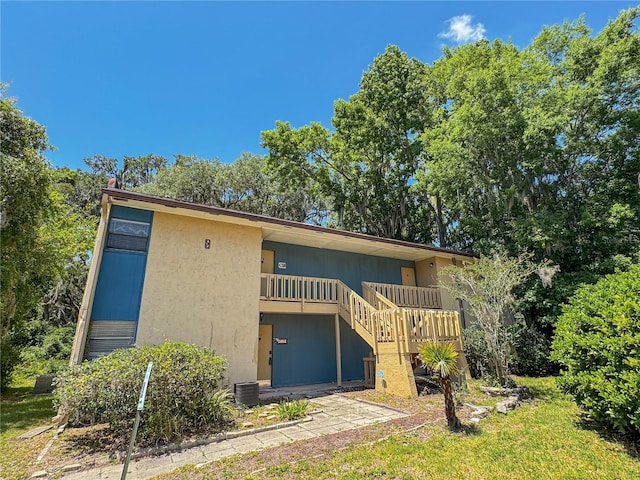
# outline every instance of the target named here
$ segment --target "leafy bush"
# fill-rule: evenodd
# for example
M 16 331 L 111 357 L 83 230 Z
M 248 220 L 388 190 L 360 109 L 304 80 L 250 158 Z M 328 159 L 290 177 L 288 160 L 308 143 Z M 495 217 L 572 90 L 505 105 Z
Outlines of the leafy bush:
M 309 405 L 309 402 L 306 400 L 295 400 L 288 402 L 283 402 L 279 403 L 278 408 L 278 414 L 280 419 L 293 420 L 306 416 Z
M 138 397 L 148 362 L 154 362 L 148 386 L 146 401 L 139 429 L 138 437 L 145 443 L 170 441 L 192 432 L 207 430 L 219 430 L 230 420 L 232 409 L 229 393 L 220 388 L 226 365 L 224 359 L 208 349 L 181 343 L 166 343 L 161 346 L 119 350 L 109 355 L 67 370 L 58 376 L 55 394 L 61 413 L 68 414 L 71 425 L 89 425 L 107 422 L 115 433 L 130 430 L 135 416 Z
M 10 334 L 0 336 L 0 391 L 4 392 L 10 382 L 12 373 L 17 363 L 18 359 L 13 345 L 12 344 Z
M 564 308 L 559 319 L 553 344 L 553 358 L 562 364 L 563 370 L 559 382 L 562 389 L 572 395 L 580 406 L 594 419 L 605 422 L 622 431 L 633 431 L 640 434 L 640 265 L 635 265 L 628 271 L 607 276 L 593 285 L 582 287 Z
M 464 354 L 472 377 L 478 379 L 487 377 L 489 372 L 488 355 L 489 355 L 484 334 L 480 329 L 473 327 L 469 327 L 462 330 Z
M 508 365 L 509 373 L 521 375 L 538 375 L 558 372 L 558 365 L 550 359 L 551 349 L 551 342 L 541 331 L 520 321 L 505 327 L 502 332 L 506 339 L 505 343 L 509 343 L 511 352 Z M 471 327 L 463 330 L 464 351 L 472 378 L 481 378 L 493 383 L 501 384 L 496 377 L 490 374 L 489 354 L 484 333 L 477 328 Z
M 513 347 L 513 352 L 510 362 L 510 372 L 519 375 L 547 375 L 551 373 L 557 373 L 558 365 L 550 359 L 551 349 L 551 341 L 540 331 L 536 327 L 527 325 L 523 322 L 519 322 L 510 326 L 509 329 L 512 335 Z

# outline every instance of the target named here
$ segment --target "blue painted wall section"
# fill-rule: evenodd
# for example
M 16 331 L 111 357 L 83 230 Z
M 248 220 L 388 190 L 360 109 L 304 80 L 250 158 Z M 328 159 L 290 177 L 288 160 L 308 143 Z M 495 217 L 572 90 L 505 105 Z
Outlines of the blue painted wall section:
M 92 320 L 138 320 L 146 261 L 146 254 L 130 252 L 104 251 L 97 282 L 91 317 Z
M 333 316 L 313 315 L 265 314 L 261 323 L 273 325 L 272 374 L 272 386 L 277 387 L 332 382 L 336 382 L 336 356 L 334 320 Z M 287 339 L 287 344 L 277 344 L 276 338 Z
M 147 257 L 147 252 L 133 252 L 109 249 L 105 249 L 103 253 L 98 276 L 91 315 L 91 320 L 123 320 L 138 321 Z M 119 206 L 112 206 L 110 218 L 118 218 L 137 221 L 152 222 L 154 212 Z
M 336 369 L 335 321 L 332 315 L 264 314 L 261 324 L 269 324 L 273 326 L 272 365 L 272 387 L 278 387 L 336 382 Z M 351 328 L 344 320 L 340 318 L 342 381 L 362 380 L 364 376 L 363 357 L 369 356 L 371 349 Z M 275 338 L 287 339 L 287 344 L 277 344 Z
M 370 356 L 372 349 L 351 327 L 346 321 L 340 318 L 340 323 L 342 378 L 343 381 L 359 380 L 364 380 L 364 365 L 363 358 Z
M 275 251 L 275 264 L 274 273 L 278 274 L 333 278 L 341 280 L 357 293 L 362 294 L 361 281 L 397 284 L 402 284 L 401 267 L 415 268 L 414 262 L 389 258 L 325 249 L 265 241 L 262 249 Z M 286 263 L 286 269 L 282 269 L 277 266 L 281 262 Z

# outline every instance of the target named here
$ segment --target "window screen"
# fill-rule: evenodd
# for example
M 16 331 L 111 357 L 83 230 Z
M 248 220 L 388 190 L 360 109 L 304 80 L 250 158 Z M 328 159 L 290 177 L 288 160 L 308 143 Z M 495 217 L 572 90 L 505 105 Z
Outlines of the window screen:
M 114 218 L 110 220 L 107 238 L 106 248 L 139 252 L 146 252 L 150 228 L 150 223 Z

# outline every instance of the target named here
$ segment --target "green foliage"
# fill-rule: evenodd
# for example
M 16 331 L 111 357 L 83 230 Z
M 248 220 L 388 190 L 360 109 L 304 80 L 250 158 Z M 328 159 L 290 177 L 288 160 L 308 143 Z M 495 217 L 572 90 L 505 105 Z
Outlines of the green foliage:
M 38 286 L 32 281 L 47 271 L 41 263 L 46 253 L 46 245 L 42 245 L 39 235 L 40 226 L 49 210 L 51 200 L 49 194 L 50 179 L 47 162 L 42 153 L 49 147 L 44 127 L 26 117 L 17 108 L 13 99 L 6 97 L 4 85 L 0 92 L 0 130 L 2 134 L 0 157 L 2 165 L 0 172 L 1 187 L 0 222 L 2 241 L 2 253 L 0 285 L 1 324 L 0 333 L 3 337 L 10 334 L 37 303 L 39 296 Z
M 475 325 L 483 334 L 486 348 L 480 351 L 486 354 L 486 363 L 489 368 L 489 374 L 495 377 L 500 384 L 506 386 L 509 381 L 509 363 L 512 350 L 512 337 L 505 323 L 504 314 L 511 308 L 515 301 L 513 290 L 521 284 L 533 273 L 542 269 L 549 269 L 547 262 L 536 264 L 531 261 L 531 255 L 523 254 L 518 257 L 496 256 L 492 258 L 483 256 L 477 261 L 468 263 L 461 267 L 454 266 L 446 267 L 437 274 L 444 288 L 448 290 L 454 298 L 458 298 L 468 303 L 475 320 Z M 554 269 L 548 270 L 553 273 Z
M 231 410 L 230 395 L 222 389 L 221 384 L 226 365 L 224 359 L 207 349 L 182 343 L 166 343 L 160 346 L 118 350 L 107 356 L 69 369 L 58 376 L 56 392 L 56 402 L 62 412 L 70 416 L 70 423 L 74 425 L 90 425 L 107 422 L 115 433 L 124 432 L 132 428 L 138 397 L 148 362 L 153 360 L 154 364 L 148 387 L 147 397 L 138 435 L 143 442 L 168 442 L 192 432 L 221 429 L 230 420 Z
M 562 365 L 560 385 L 563 390 L 573 395 L 576 401 L 592 418 L 609 424 L 622 431 L 633 431 L 640 435 L 640 265 L 633 265 L 629 271 L 609 275 L 593 285 L 581 287 L 563 309 L 563 313 L 559 318 L 553 346 L 553 358 Z
M 431 371 L 435 375 L 439 377 L 449 377 L 457 373 L 457 362 L 458 354 L 454 345 L 450 343 L 431 342 L 427 342 L 420 345 L 419 350 L 419 354 L 422 361 Z
M 462 330 L 462 334 L 464 354 L 467 361 L 471 376 L 476 379 L 487 378 L 490 370 L 489 363 L 489 355 L 484 334 L 481 330 L 472 326 Z
M 4 335 L 0 337 L 0 389 L 3 393 L 8 386 L 11 380 L 11 374 L 13 371 L 19 360 L 15 347 L 12 344 L 10 335 Z
M 43 319 L 57 326 L 77 320 L 79 300 L 84 283 L 84 271 L 94 236 L 95 223 L 73 207 L 56 187 L 59 176 L 51 170 L 43 152 L 49 147 L 44 127 L 24 116 L 2 87 L 0 102 L 0 129 L 3 133 L 1 148 L 1 186 L 2 200 L 0 205 L 1 247 L 2 253 L 0 287 L 0 334 L 3 346 L 2 388 L 10 377 L 12 368 L 17 362 L 21 347 L 33 343 L 25 332 L 29 323 Z M 49 350 L 57 348 L 50 344 L 44 348 Z M 59 345 L 61 351 L 66 347 Z
M 264 171 L 265 162 L 261 156 L 244 153 L 233 163 L 222 163 L 218 160 L 211 160 L 190 156 L 177 155 L 174 164 L 160 170 L 152 181 L 141 186 L 140 190 L 146 193 L 192 202 L 271 216 L 295 221 L 321 223 L 324 218 L 326 207 L 323 200 L 304 188 L 284 190 L 278 179 Z
M 51 207 L 49 166 L 42 153 L 49 147 L 44 127 L 26 117 L 16 108 L 14 100 L 6 96 L 5 86 L 0 85 L 0 129 L 2 136 L 0 147 L 0 182 L 1 186 L 0 221 L 1 248 L 0 277 L 0 341 L 2 345 L 2 379 L 0 387 L 6 388 L 16 359 L 17 349 L 12 340 L 14 334 L 22 328 L 26 319 L 37 306 L 43 292 L 42 279 L 48 277 L 50 268 L 46 239 L 42 237 L 41 227 Z
M 505 326 L 502 333 L 505 337 L 505 342 L 509 347 L 509 372 L 518 375 L 541 375 L 558 372 L 558 365 L 549 359 L 551 352 L 551 341 L 541 332 L 536 327 L 527 325 L 522 320 L 513 324 Z M 500 383 L 492 372 L 490 365 L 490 357 L 484 333 L 479 329 L 473 326 L 462 331 L 465 355 L 472 377 Z
M 330 199 L 333 214 L 330 223 L 344 229 L 390 238 L 411 239 L 422 237 L 429 238 L 432 221 L 430 203 L 421 206 L 420 198 L 410 187 L 420 162 L 421 144 L 415 139 L 423 127 L 424 65 L 415 59 L 411 59 L 397 47 L 389 46 L 362 75 L 359 91 L 347 100 L 339 100 L 334 103 L 333 134 L 316 122 L 296 129 L 287 122 L 277 122 L 274 130 L 261 132 L 262 145 L 270 151 L 266 161 L 268 170 L 276 175 L 290 192 L 300 188 L 308 188 Z
M 19 354 L 16 354 L 16 360 L 20 362 L 15 371 L 21 376 L 33 379 L 40 374 L 54 374 L 63 369 L 68 365 L 75 329 L 75 322 L 65 324 L 57 326 L 41 317 L 26 323 L 21 332 L 13 337 L 13 343 L 19 347 Z
M 117 178 L 120 183 L 121 188 L 128 189 L 134 189 L 151 182 L 161 169 L 168 165 L 168 160 L 164 157 L 152 154 L 136 157 L 128 156 L 124 156 L 121 163 L 117 158 L 110 158 L 100 154 L 97 154 L 92 157 L 84 159 L 85 163 L 90 169 L 93 174 L 98 176 L 104 180 L 113 177 Z M 106 181 L 103 181 L 103 187 L 106 187 Z
M 280 419 L 285 420 L 294 420 L 305 417 L 307 414 L 309 406 L 309 401 L 305 400 L 295 400 L 288 402 L 280 402 L 277 409 L 278 413 Z
M 512 373 L 518 375 L 546 375 L 558 372 L 558 365 L 554 362 L 550 360 L 551 350 L 551 341 L 541 332 L 534 326 L 527 325 L 523 322 L 518 322 L 508 327 L 512 343 L 512 354 L 510 360 L 509 366 Z

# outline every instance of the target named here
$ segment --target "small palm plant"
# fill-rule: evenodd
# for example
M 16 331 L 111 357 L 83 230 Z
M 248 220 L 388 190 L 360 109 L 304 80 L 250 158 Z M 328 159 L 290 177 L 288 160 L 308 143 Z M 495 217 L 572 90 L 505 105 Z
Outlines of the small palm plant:
M 424 363 L 431 371 L 437 377 L 443 391 L 445 403 L 445 412 L 449 428 L 454 429 L 460 427 L 460 422 L 456 415 L 455 406 L 453 395 L 451 377 L 458 372 L 457 363 L 458 354 L 453 343 L 426 342 L 421 345 L 419 349 L 420 357 Z

